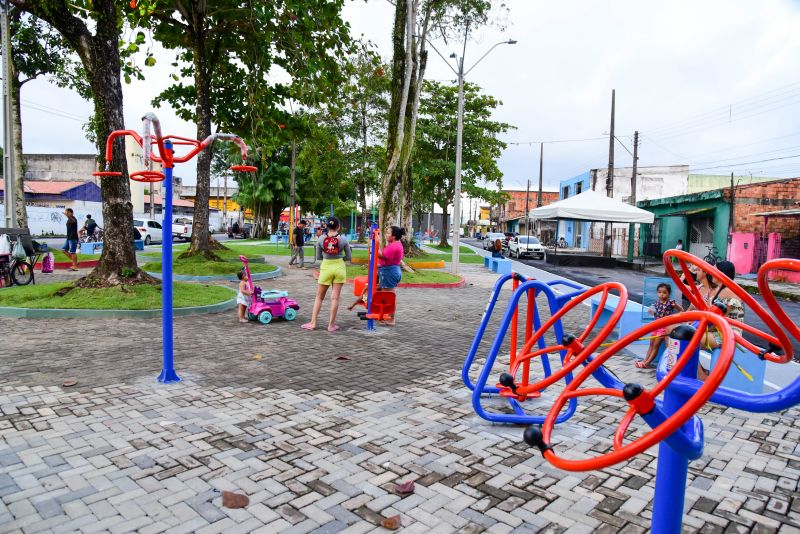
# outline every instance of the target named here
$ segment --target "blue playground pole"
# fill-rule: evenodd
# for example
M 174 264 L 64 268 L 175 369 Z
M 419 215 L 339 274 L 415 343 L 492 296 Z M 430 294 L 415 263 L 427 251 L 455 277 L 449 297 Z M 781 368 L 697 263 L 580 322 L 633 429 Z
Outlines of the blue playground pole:
M 659 443 L 659 448 L 652 521 L 652 531 L 657 534 L 681 532 L 685 492 L 689 460 L 693 459 L 681 453 L 668 444 L 669 439 Z M 682 354 L 696 330 L 688 325 L 683 325 L 672 331 L 668 339 L 669 344 L 667 350 L 672 352 L 673 357 Z M 670 417 L 686 403 L 691 396 L 668 386 L 664 392 L 663 411 L 666 418 Z M 683 356 L 690 358 L 679 375 L 688 379 L 696 379 L 699 359 L 699 347 L 693 354 Z M 694 434 L 698 433 L 700 450 L 691 455 L 696 457 L 702 456 L 702 424 L 698 419 Z M 671 366 L 670 355 L 667 353 L 663 366 Z M 691 431 L 691 420 L 680 431 Z M 672 344 L 677 340 L 677 348 Z
M 332 202 L 330 205 L 330 216 L 333 216 L 334 214 L 334 206 Z
M 172 198 L 173 194 L 172 181 L 173 170 L 172 157 L 173 144 L 168 140 L 163 143 L 169 157 L 162 156 L 164 163 L 165 186 L 163 211 L 162 230 L 162 325 L 163 360 L 162 370 L 158 377 L 158 381 L 164 383 L 176 382 L 181 380 L 174 369 L 173 352 L 173 312 L 172 279 Z
M 372 261 L 377 251 L 377 241 L 375 238 L 375 231 L 379 226 L 374 222 L 370 227 L 370 233 L 371 239 L 370 246 L 368 280 L 368 291 L 367 314 L 371 313 L 371 306 L 374 287 L 373 288 L 374 270 L 375 268 Z M 374 319 L 368 319 L 367 324 L 367 330 L 374 330 Z

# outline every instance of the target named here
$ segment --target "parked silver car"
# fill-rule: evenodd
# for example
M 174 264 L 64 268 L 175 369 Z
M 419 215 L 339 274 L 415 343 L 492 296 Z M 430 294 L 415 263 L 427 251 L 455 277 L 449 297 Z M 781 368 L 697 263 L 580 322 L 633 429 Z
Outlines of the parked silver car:
M 506 237 L 504 233 L 500 232 L 494 232 L 492 233 L 487 233 L 483 241 L 483 246 L 484 250 L 489 250 L 493 247 L 496 240 L 499 239 L 504 242 Z

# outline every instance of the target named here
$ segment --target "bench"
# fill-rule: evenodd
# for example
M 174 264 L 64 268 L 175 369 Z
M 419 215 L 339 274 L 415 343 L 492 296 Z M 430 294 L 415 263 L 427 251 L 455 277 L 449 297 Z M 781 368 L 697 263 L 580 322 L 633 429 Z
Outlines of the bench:
M 510 274 L 512 269 L 512 261 L 504 258 L 490 258 L 490 266 L 492 271 L 501 274 Z
M 90 242 L 86 243 L 80 243 L 80 254 L 93 254 L 102 252 L 103 246 L 103 242 Z
M 640 327 L 645 324 L 642 319 L 642 305 L 634 302 L 628 301 L 616 329 L 618 333 L 617 337 L 610 336 L 608 340 L 615 340 L 620 338 Z M 611 317 L 620 298 L 614 295 L 609 295 L 605 303 L 604 308 L 596 327 L 601 327 L 605 325 Z M 600 296 L 598 295 L 591 298 L 591 314 L 594 315 L 600 303 Z M 649 344 L 649 340 L 641 340 L 633 343 L 640 344 Z

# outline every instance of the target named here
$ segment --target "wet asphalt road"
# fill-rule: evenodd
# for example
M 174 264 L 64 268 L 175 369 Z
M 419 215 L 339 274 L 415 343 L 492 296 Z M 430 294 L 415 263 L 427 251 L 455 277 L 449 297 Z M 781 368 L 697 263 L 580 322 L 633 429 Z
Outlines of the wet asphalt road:
M 625 269 L 613 269 L 584 267 L 556 266 L 548 264 L 543 260 L 527 259 L 522 258 L 518 261 L 573 281 L 590 286 L 594 286 L 604 282 L 613 281 L 619 282 L 626 286 L 631 300 L 641 303 L 645 278 L 659 275 Z M 778 299 L 789 317 L 800 321 L 800 302 Z M 744 323 L 769 332 L 766 326 L 760 318 L 748 309 Z M 764 341 L 746 332 L 744 337 L 755 344 L 763 346 Z M 800 340 L 792 339 L 795 352 L 795 360 L 800 361 Z M 482 242 L 474 239 L 463 239 L 462 241 L 478 248 L 482 248 Z M 752 295 L 759 304 L 766 307 L 762 298 L 758 295 Z

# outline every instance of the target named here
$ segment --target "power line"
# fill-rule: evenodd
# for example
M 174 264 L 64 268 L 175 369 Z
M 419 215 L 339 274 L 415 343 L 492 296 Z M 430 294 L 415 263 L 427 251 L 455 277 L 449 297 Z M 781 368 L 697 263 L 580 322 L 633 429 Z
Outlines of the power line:
M 768 102 L 780 97 L 786 99 L 786 95 L 800 90 L 800 82 L 793 82 L 793 83 L 767 91 L 753 97 L 712 109 L 708 111 L 671 123 L 662 126 L 649 129 L 650 132 L 661 132 L 661 136 L 665 131 L 681 129 L 684 129 L 695 123 L 707 121 L 720 114 L 731 120 L 734 106 L 738 109 L 752 106 L 767 105 L 775 102 Z
M 563 139 L 543 141 L 528 141 L 506 142 L 506 144 L 511 145 L 530 145 L 563 143 L 580 142 L 602 140 L 608 139 L 606 135 L 601 137 L 586 138 L 570 139 Z
M 22 99 L 21 106 L 28 108 L 50 114 L 60 117 L 84 123 L 88 122 L 88 118 L 76 115 L 44 105 Z
M 765 162 L 782 160 L 795 158 L 800 157 L 800 153 L 795 155 L 787 156 L 753 161 L 749 162 L 745 162 L 725 165 L 721 165 L 691 169 L 693 171 L 707 170 L 721 168 L 727 168 L 757 163 L 761 163 Z

